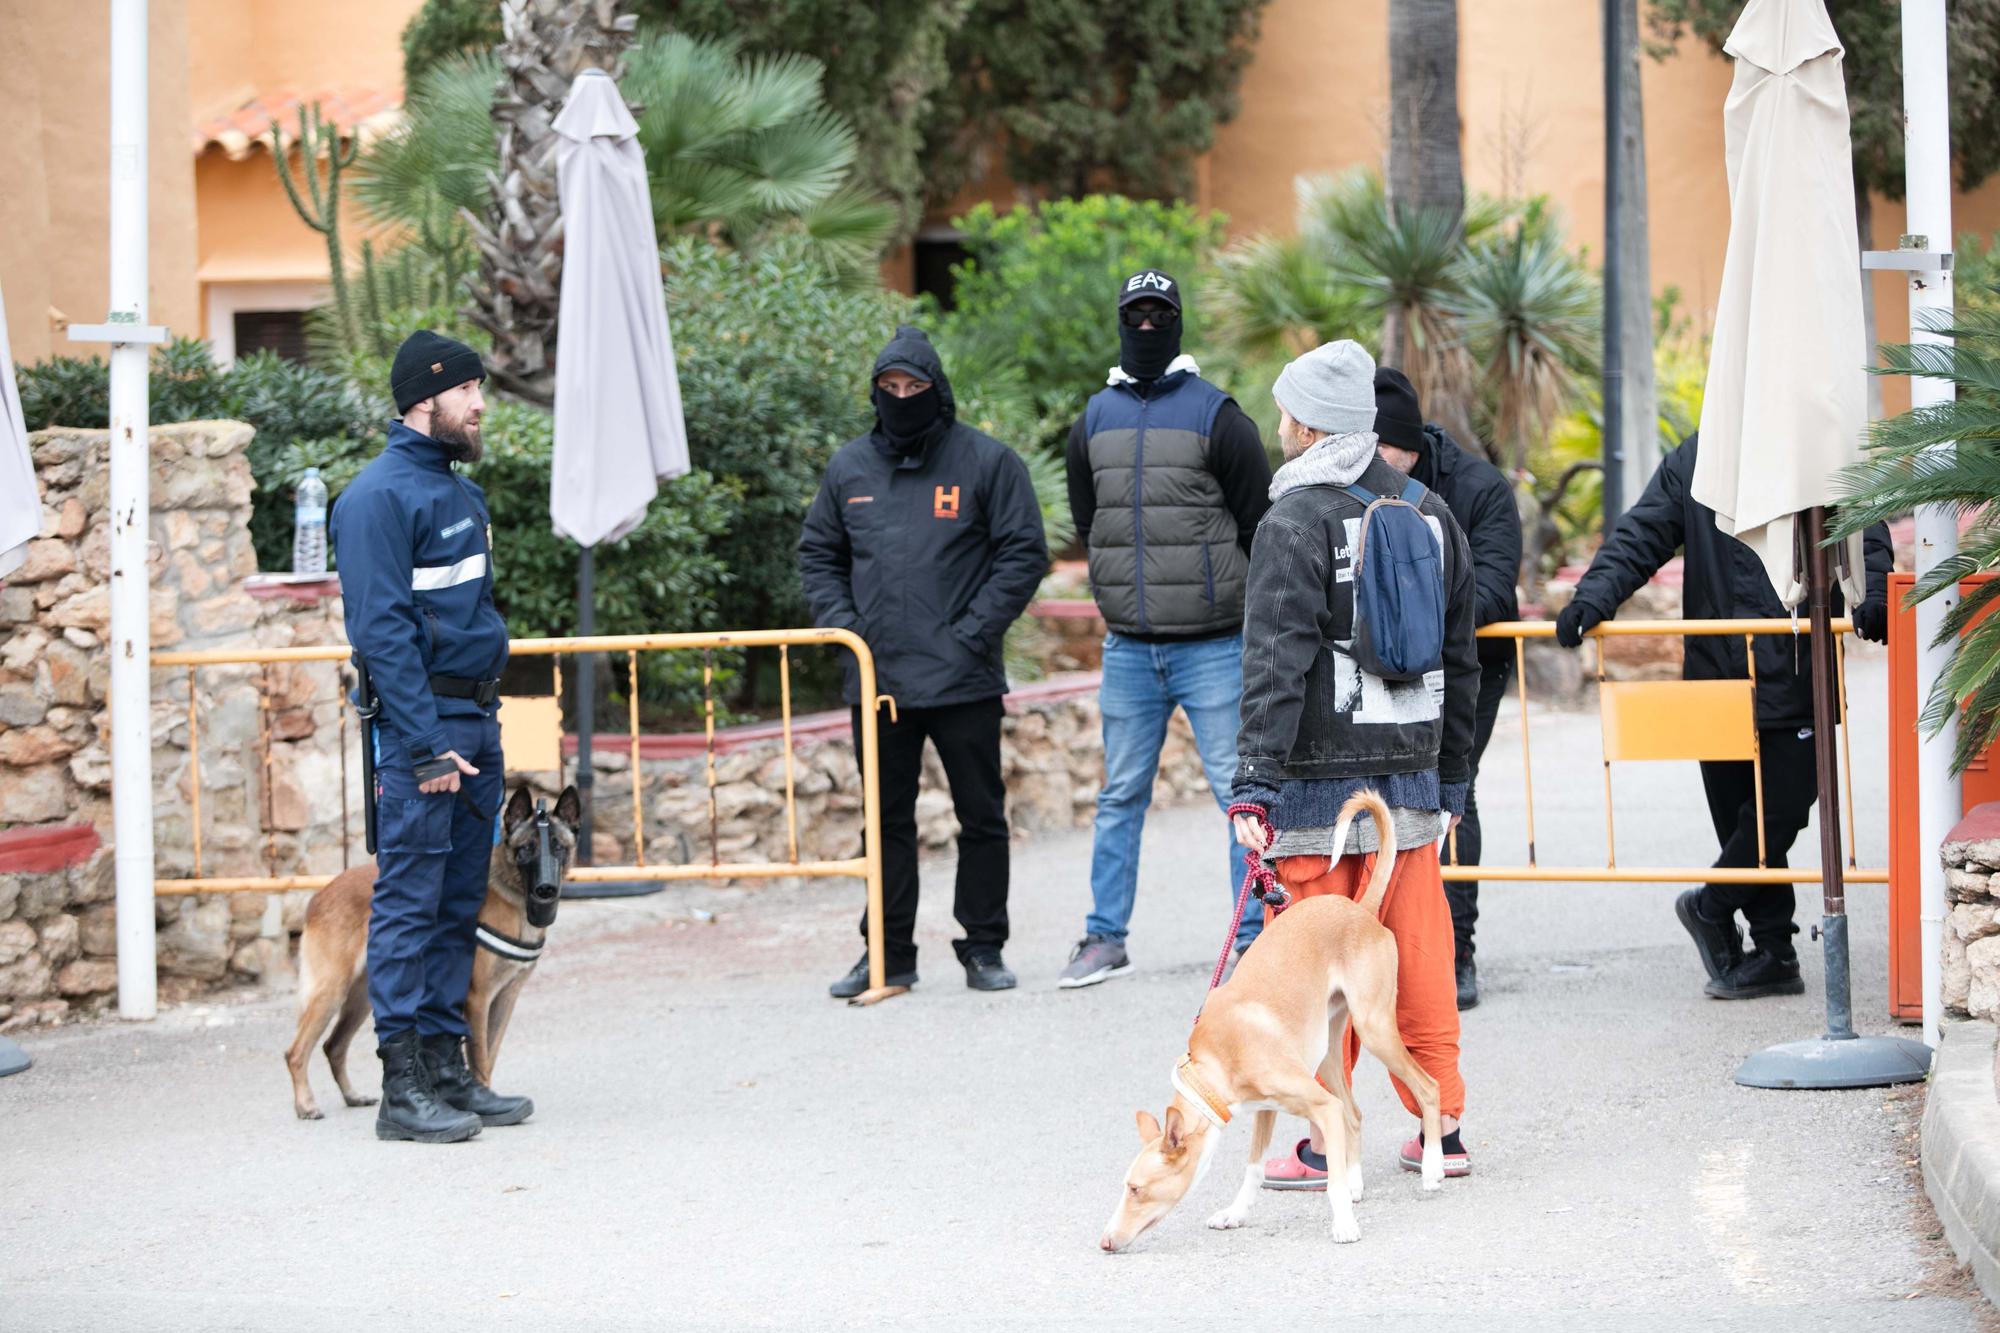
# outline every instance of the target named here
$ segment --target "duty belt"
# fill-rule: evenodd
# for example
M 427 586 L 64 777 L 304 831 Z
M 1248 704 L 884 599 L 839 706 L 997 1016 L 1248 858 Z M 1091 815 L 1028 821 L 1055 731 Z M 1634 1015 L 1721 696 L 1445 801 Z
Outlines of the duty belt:
M 499 678 L 484 680 L 434 675 L 429 678 L 430 689 L 434 695 L 451 698 L 468 699 L 484 707 L 490 707 L 498 700 L 500 683 Z

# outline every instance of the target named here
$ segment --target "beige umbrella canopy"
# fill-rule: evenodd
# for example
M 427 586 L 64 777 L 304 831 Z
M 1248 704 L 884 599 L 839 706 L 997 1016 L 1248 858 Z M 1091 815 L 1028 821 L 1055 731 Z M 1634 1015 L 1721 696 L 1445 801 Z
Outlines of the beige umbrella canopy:
M 1758 553 L 1783 604 L 1796 607 L 1806 596 L 1806 578 L 1796 545 L 1796 514 L 1838 501 L 1837 472 L 1860 458 L 1866 417 L 1862 296 L 1843 49 L 1822 0 L 1750 0 L 1724 49 L 1736 60 L 1734 80 L 1724 113 L 1732 222 L 1713 332 L 1693 496 L 1716 511 L 1718 525 Z M 1862 600 L 1860 537 L 1854 538 L 1833 562 L 1852 605 Z
M 0 299 L 0 579 L 20 567 L 25 558 L 27 543 L 40 534 L 42 513 L 28 442 L 26 425 L 14 375 L 6 327 L 4 299 Z
M 608 74 L 589 69 L 577 77 L 552 128 L 563 138 L 557 163 L 565 244 L 557 345 L 551 514 L 555 530 L 587 548 L 623 537 L 642 521 L 659 481 L 684 475 L 690 464 L 674 355 L 665 308 L 657 237 L 637 125 Z

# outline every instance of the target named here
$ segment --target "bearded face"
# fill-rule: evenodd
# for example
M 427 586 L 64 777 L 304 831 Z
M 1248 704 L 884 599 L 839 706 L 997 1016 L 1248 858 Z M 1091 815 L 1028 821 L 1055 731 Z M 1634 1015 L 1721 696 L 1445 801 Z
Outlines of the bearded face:
M 428 435 L 444 449 L 451 461 L 467 463 L 477 462 L 484 454 L 479 431 L 483 410 L 483 399 L 476 380 L 436 396 Z

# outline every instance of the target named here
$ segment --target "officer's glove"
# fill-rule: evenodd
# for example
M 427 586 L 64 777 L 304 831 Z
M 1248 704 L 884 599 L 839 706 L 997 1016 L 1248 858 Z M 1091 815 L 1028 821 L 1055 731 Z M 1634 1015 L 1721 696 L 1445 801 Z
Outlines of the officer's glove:
M 1557 616 L 1555 637 L 1559 645 L 1572 649 L 1579 647 L 1586 632 L 1593 628 L 1605 618 L 1589 605 L 1578 600 L 1573 600 Z
M 1888 622 L 1888 608 L 1885 598 L 1872 598 L 1855 607 L 1851 615 L 1855 632 L 1861 639 L 1878 644 L 1886 642 Z

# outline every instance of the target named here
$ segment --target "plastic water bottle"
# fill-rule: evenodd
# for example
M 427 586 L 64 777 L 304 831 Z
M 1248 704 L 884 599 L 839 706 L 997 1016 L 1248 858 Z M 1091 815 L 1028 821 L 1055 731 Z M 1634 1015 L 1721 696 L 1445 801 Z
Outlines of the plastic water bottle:
M 328 492 L 317 468 L 308 468 L 297 487 L 295 502 L 295 530 L 293 554 L 293 573 L 303 575 L 324 575 L 327 570 L 327 518 Z

